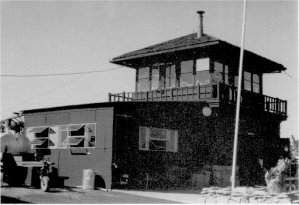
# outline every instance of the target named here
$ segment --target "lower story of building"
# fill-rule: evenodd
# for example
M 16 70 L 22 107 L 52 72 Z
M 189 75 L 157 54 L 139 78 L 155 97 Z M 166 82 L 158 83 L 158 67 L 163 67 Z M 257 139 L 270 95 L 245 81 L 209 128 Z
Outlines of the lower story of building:
M 92 169 L 96 174 L 96 185 L 106 188 L 121 187 L 128 187 L 142 189 L 164 189 L 215 186 L 229 186 L 230 184 L 234 130 L 234 114 L 233 109 L 220 110 L 219 108 L 209 108 L 208 104 L 200 102 L 118 102 L 90 107 L 42 111 L 25 113 L 25 123 L 28 136 L 33 134 L 29 130 L 40 130 L 46 127 L 51 129 L 55 134 L 49 134 L 49 138 L 55 146 L 35 149 L 43 154 L 55 163 L 54 167 L 66 186 L 82 186 L 83 169 Z M 241 113 L 238 146 L 237 163 L 237 184 L 244 185 L 264 184 L 264 170 L 274 166 L 282 151 L 283 145 L 279 137 L 279 128 L 281 120 L 263 113 L 254 113 L 242 107 Z M 87 143 L 87 138 L 88 132 L 95 136 L 92 143 Z M 80 134 L 82 126 L 86 131 Z

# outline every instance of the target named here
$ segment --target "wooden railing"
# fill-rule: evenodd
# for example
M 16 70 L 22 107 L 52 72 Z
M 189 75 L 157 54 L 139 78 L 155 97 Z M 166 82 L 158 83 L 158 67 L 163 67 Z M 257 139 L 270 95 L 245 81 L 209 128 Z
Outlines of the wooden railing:
M 109 102 L 122 101 L 192 101 L 215 100 L 219 100 L 219 86 L 216 84 L 209 84 L 207 85 L 193 86 L 176 88 L 172 88 L 160 90 L 145 91 L 137 92 L 124 93 L 113 94 L 109 93 Z
M 219 83 L 217 84 L 212 84 L 192 86 L 187 87 L 173 88 L 158 90 L 147 91 L 133 92 L 113 94 L 109 93 L 109 102 L 130 101 L 204 101 L 218 103 L 227 103 L 232 104 L 236 103 L 237 93 L 237 89 L 234 87 Z M 286 116 L 287 114 L 287 103 L 286 101 L 260 94 L 244 90 L 242 90 L 241 95 L 241 105 L 244 106 L 249 107 L 263 111 L 280 114 Z
M 250 107 L 256 109 L 279 114 L 287 116 L 287 101 L 282 100 L 268 96 L 253 92 L 245 90 L 241 90 L 241 105 L 244 106 Z M 228 103 L 236 103 L 237 99 L 237 88 L 223 84 L 220 84 L 220 98 L 221 102 Z

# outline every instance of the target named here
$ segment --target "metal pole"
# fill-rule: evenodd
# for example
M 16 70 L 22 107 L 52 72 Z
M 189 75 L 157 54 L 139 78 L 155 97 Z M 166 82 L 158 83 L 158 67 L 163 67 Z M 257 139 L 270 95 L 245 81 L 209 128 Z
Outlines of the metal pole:
M 246 0 L 244 0 L 243 9 L 243 17 L 242 30 L 241 45 L 240 52 L 239 71 L 239 75 L 237 93 L 236 113 L 235 123 L 234 140 L 233 154 L 232 173 L 231 179 L 232 185 L 232 189 L 236 188 L 235 187 L 235 183 L 236 167 L 237 149 L 238 135 L 239 123 L 240 103 L 242 81 L 243 65 L 243 60 L 245 35 L 245 31 L 246 13 Z

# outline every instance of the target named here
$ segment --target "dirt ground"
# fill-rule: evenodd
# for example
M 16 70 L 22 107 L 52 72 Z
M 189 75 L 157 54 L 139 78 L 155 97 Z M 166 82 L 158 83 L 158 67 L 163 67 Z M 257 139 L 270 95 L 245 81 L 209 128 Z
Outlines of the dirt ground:
M 27 203 L 50 204 L 108 204 L 135 204 L 133 203 L 142 204 L 168 204 L 179 203 L 174 201 L 147 197 L 143 196 L 139 196 L 131 194 L 111 191 L 95 190 L 86 190 L 69 188 L 59 189 L 53 189 L 48 192 L 42 192 L 41 190 L 27 187 L 10 187 L 3 185 L 1 187 L 1 203 Z

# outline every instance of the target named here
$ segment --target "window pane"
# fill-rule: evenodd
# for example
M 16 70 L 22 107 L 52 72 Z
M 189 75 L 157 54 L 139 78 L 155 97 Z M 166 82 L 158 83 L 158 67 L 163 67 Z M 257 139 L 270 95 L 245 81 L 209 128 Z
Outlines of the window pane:
M 152 67 L 152 73 L 151 80 L 152 78 L 151 84 L 152 82 L 151 86 L 151 90 L 155 90 L 158 89 L 159 81 L 159 71 L 158 67 Z
M 224 75 L 225 79 L 225 84 L 228 85 L 229 85 L 229 78 L 228 80 L 229 76 L 229 75 L 226 74 Z
M 229 66 L 225 65 L 225 69 L 223 70 L 225 70 L 225 74 L 228 74 L 228 67 Z
M 244 82 L 244 89 L 250 91 L 251 91 L 251 82 L 246 80 Z
M 175 87 L 175 83 L 176 81 L 175 77 L 171 78 L 167 78 L 166 81 L 166 88 L 171 88 Z
M 258 83 L 259 83 L 259 75 L 255 74 L 253 74 L 253 82 Z
M 166 140 L 166 130 L 164 129 L 154 128 L 150 128 L 150 139 L 155 139 Z
M 223 65 L 221 63 L 215 62 L 214 63 L 214 68 L 215 72 L 221 72 L 222 74 L 223 70 Z
M 64 130 L 61 130 L 60 139 L 60 146 L 62 147 L 66 147 L 66 142 L 68 134 L 68 131 Z
M 151 84 L 151 90 L 157 90 L 159 85 L 159 79 L 157 78 L 153 78 Z
M 196 76 L 196 85 L 200 85 L 209 84 L 211 81 L 211 75 L 209 71 L 210 70 L 205 70 L 207 71 L 197 71 Z
M 148 91 L 149 89 L 149 80 L 147 79 L 139 79 L 138 84 L 138 91 Z
M 183 73 L 182 75 L 181 73 L 180 83 L 180 87 L 189 86 L 189 85 L 193 85 L 193 73 Z
M 258 93 L 260 93 L 260 88 L 259 84 L 253 83 L 253 92 Z
M 204 71 L 209 70 L 210 65 L 209 65 L 210 63 L 209 58 L 204 58 L 200 59 L 197 59 L 196 62 L 196 71 Z
M 176 76 L 175 73 L 175 65 L 170 65 L 172 66 L 168 66 L 166 69 L 166 75 L 165 84 L 165 88 L 168 88 L 175 87 Z
M 151 140 L 149 144 L 149 149 L 151 150 L 166 151 L 166 141 L 155 140 Z
M 96 137 L 95 128 L 95 124 L 87 124 L 86 127 L 86 136 L 84 144 L 85 147 L 95 147 L 96 142 L 96 138 L 95 135 Z
M 188 60 L 190 61 L 182 61 L 181 64 L 181 73 L 193 73 L 193 60 Z
M 72 131 L 70 132 L 70 136 L 84 136 L 85 134 L 85 128 L 83 125 L 79 130 L 75 131 Z
M 175 65 L 170 65 L 172 66 L 168 66 L 166 69 L 166 77 L 175 77 Z
M 143 68 L 139 68 L 138 77 L 139 79 L 144 78 L 149 78 L 149 67 L 145 67 Z
M 251 82 L 251 73 L 244 71 L 244 80 L 246 80 L 250 82 Z

